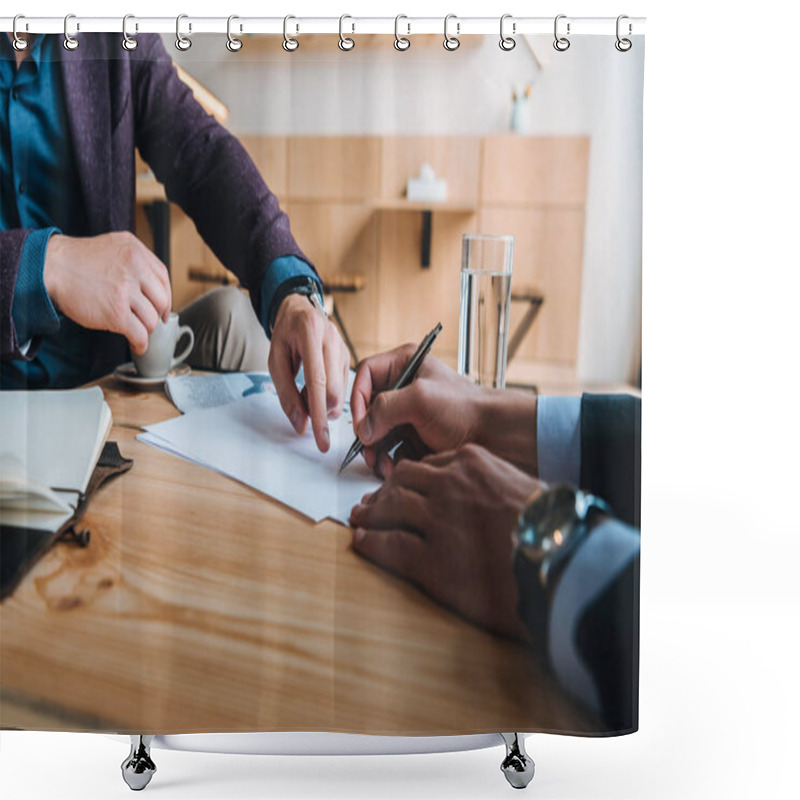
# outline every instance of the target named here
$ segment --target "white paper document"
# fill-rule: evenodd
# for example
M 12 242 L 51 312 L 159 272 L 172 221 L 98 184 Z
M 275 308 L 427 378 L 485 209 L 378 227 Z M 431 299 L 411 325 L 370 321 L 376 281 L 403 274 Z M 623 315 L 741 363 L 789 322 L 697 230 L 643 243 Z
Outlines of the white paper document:
M 325 455 L 317 450 L 309 420 L 306 435 L 298 436 L 285 415 L 276 396 L 271 392 L 258 392 L 218 407 L 196 410 L 178 418 L 146 427 L 139 440 L 217 471 L 265 493 L 316 521 L 329 517 L 348 525 L 350 509 L 367 493 L 379 488 L 380 482 L 359 457 L 339 476 L 338 469 L 354 439 L 349 407 L 338 420 L 328 420 L 332 446 Z
M 224 405 L 242 398 L 268 391 L 275 394 L 276 390 L 268 372 L 240 372 L 236 373 L 219 373 L 203 375 L 168 376 L 166 383 L 167 393 L 175 406 L 184 413 L 202 408 L 210 408 Z

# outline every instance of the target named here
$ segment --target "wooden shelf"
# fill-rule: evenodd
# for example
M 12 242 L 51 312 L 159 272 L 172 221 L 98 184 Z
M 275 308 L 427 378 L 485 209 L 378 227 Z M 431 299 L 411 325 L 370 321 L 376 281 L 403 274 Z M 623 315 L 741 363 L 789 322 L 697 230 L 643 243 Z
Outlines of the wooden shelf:
M 376 206 L 377 210 L 396 211 L 403 211 L 457 213 L 475 213 L 477 209 L 475 205 L 469 205 L 461 203 L 444 201 L 409 201 L 401 198 L 396 200 L 387 200 L 379 201 Z
M 420 264 L 423 269 L 429 268 L 431 262 L 432 212 L 466 214 L 472 214 L 476 213 L 476 207 L 459 203 L 443 201 L 409 201 L 401 198 L 396 200 L 380 201 L 375 208 L 382 211 L 421 212 L 422 216 L 422 232 L 420 256 Z

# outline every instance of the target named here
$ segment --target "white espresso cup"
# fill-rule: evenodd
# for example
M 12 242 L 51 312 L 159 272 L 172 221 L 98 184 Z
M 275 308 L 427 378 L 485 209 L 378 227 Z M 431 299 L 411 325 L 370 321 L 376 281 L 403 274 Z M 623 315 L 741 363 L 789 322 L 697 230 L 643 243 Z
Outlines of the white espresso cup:
M 189 355 L 194 345 L 194 335 L 192 329 L 186 325 L 179 325 L 178 313 L 171 312 L 168 322 L 159 321 L 154 331 L 150 334 L 146 351 L 141 355 L 133 355 L 133 361 L 139 376 L 146 378 L 165 378 L 169 371 Z M 188 342 L 185 348 L 176 356 L 175 350 L 179 340 L 184 336 L 188 336 Z

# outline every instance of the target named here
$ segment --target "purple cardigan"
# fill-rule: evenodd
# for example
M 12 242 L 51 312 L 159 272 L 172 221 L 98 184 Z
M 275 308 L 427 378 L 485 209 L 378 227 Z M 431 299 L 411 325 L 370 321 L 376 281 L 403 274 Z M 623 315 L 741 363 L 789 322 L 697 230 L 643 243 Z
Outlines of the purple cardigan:
M 259 314 L 259 290 L 265 269 L 277 258 L 291 254 L 305 259 L 290 232 L 289 221 L 239 141 L 200 107 L 189 88 L 179 79 L 160 37 L 155 34 L 138 34 L 138 47 L 130 52 L 122 48 L 117 34 L 92 34 L 81 36 L 78 50 L 63 55 L 61 60 L 67 121 L 86 211 L 88 236 L 119 230 L 135 231 L 135 146 L 165 187 L 169 200 L 178 204 L 194 222 L 200 234 L 222 263 L 238 275 Z M 21 358 L 11 312 L 21 250 L 29 229 L 0 230 L 0 352 L 3 358 Z

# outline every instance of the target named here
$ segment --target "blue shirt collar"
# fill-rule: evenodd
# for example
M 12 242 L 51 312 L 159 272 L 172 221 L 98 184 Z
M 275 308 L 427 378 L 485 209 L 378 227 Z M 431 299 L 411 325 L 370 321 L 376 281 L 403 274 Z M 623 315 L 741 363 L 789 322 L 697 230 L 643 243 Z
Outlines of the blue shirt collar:
M 44 39 L 44 34 L 32 34 L 29 38 L 30 43 L 28 53 L 21 66 L 27 63 L 32 64 L 34 73 L 38 73 L 44 47 L 43 43 Z M 16 52 L 14 49 L 9 35 L 4 32 L 0 34 L 0 56 L 3 60 L 16 61 Z

